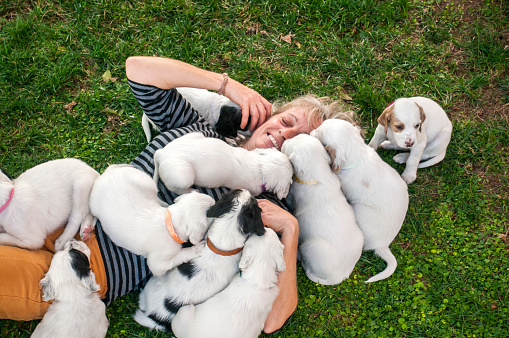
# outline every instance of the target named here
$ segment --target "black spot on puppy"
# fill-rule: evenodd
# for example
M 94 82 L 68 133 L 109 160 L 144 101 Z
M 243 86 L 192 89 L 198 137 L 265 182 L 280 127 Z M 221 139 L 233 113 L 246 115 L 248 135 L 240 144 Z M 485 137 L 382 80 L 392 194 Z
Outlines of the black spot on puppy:
M 147 316 L 156 323 L 164 328 L 166 332 L 171 332 L 171 321 L 168 316 L 168 318 L 165 318 L 159 317 L 156 313 L 152 313 Z
M 80 251 L 75 249 L 72 249 L 68 251 L 71 258 L 71 266 L 74 271 L 79 278 L 81 279 L 89 275 L 91 270 L 90 265 L 88 258 L 84 253 Z
M 182 275 L 190 279 L 195 275 L 196 271 L 195 265 L 191 262 L 187 262 L 179 265 L 177 268 L 181 275 Z
M 178 311 L 184 304 L 175 302 L 174 300 L 167 298 L 165 298 L 164 302 L 164 306 L 168 312 L 170 312 L 176 314 Z
M 225 137 L 237 137 L 237 130 L 247 130 L 247 126 L 249 126 L 250 118 L 244 129 L 241 129 L 240 126 L 242 118 L 242 109 L 238 106 L 222 106 L 220 110 L 220 115 L 218 120 L 216 124 L 216 131 L 221 135 Z
M 242 191 L 238 189 L 235 189 L 226 194 L 222 195 L 220 199 L 211 207 L 207 210 L 207 217 L 215 218 L 216 217 L 220 217 L 225 214 L 231 211 L 236 204 L 236 199 Z

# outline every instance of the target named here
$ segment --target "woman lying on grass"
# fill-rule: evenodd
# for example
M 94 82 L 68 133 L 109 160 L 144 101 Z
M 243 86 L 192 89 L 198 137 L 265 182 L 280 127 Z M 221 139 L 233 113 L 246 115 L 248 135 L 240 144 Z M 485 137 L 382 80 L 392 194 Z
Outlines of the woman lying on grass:
M 174 88 L 187 87 L 217 90 L 241 106 L 243 114 L 241 128 L 245 127 L 250 117 L 249 130 L 253 132 L 251 138 L 241 146 L 249 150 L 257 148 L 281 148 L 284 141 L 302 133 L 308 134 L 326 119 L 333 118 L 351 119 L 351 115 L 342 112 L 340 105 L 325 98 L 306 96 L 295 99 L 271 113 L 271 104 L 260 94 L 223 74 L 207 71 L 173 59 L 157 57 L 129 57 L 126 62 L 126 74 L 133 92 L 145 113 L 161 131 L 131 164 L 153 176 L 153 156 L 156 151 L 175 139 L 190 132 L 201 132 L 208 137 L 221 138 L 211 126 L 183 101 L 182 97 Z M 42 318 L 50 304 L 43 301 L 39 283 L 48 269 L 54 253 L 54 242 L 61 231 L 48 237 L 42 250 L 33 251 L 12 247 L 0 246 L 0 319 L 29 320 Z M 100 294 L 106 304 L 110 304 L 116 298 L 143 287 L 151 275 L 144 258 L 115 245 L 103 231 L 99 220 L 90 239 L 86 241 L 91 250 L 91 266 L 101 287 Z M 298 223 L 285 204 L 270 193 L 262 193 L 258 198 L 264 224 L 279 233 L 284 249 L 286 271 L 279 275 L 278 285 L 280 290 L 265 324 L 264 331 L 270 333 L 280 328 L 296 309 L 297 297 L 296 263 L 298 240 Z M 200 193 L 205 193 L 217 199 L 228 190 L 227 188 L 199 188 Z M 159 197 L 171 205 L 177 195 L 160 186 Z

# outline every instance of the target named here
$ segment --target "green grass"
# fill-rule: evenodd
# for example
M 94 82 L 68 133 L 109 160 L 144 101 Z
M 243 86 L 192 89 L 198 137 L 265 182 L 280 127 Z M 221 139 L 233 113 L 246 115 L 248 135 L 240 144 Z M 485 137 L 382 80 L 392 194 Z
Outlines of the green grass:
M 276 337 L 352 336 L 409 337 L 499 337 L 507 335 L 509 267 L 508 213 L 509 109 L 509 7 L 503 0 L 467 1 L 451 0 L 265 1 L 115 1 L 109 0 L 0 2 L 0 166 L 14 177 L 43 161 L 65 157 L 79 157 L 101 172 L 110 164 L 130 162 L 146 145 L 140 124 L 141 112 L 126 83 L 124 63 L 129 55 L 158 55 L 176 58 L 218 72 L 227 71 L 230 76 L 256 89 L 269 100 L 288 99 L 307 93 L 352 99 L 344 102 L 359 115 L 369 141 L 376 126 L 376 119 L 387 104 L 400 96 L 424 95 L 440 102 L 452 119 L 454 130 L 446 159 L 434 167 L 419 170 L 417 181 L 409 186 L 410 203 L 406 221 L 391 247 L 400 264 L 391 278 L 372 284 L 362 283 L 384 268 L 384 262 L 369 252 L 363 254 L 350 278 L 337 286 L 321 286 L 309 281 L 299 266 L 299 308 Z M 136 292 L 114 302 L 108 309 L 111 337 L 162 337 L 166 335 L 145 330 L 130 319 L 136 308 Z M 29 336 L 38 323 L 0 320 L 0 337 Z M 392 161 L 393 152 L 379 151 L 381 157 L 401 173 L 404 167 Z M 109 70 L 116 81 L 103 82 L 102 75 Z M 280 39 L 292 33 L 291 44 Z M 77 103 L 71 110 L 64 107 L 73 101 Z

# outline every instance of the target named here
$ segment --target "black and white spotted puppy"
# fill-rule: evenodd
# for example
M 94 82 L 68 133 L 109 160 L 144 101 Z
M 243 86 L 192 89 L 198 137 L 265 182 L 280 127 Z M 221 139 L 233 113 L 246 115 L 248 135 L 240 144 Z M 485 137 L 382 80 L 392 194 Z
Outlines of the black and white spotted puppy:
M 141 325 L 163 331 L 170 331 L 172 319 L 180 308 L 185 305 L 201 303 L 221 291 L 228 285 L 239 270 L 240 253 L 249 234 L 263 235 L 265 231 L 261 216 L 261 211 L 255 198 L 246 190 L 237 189 L 226 194 L 208 210 L 207 216 L 214 218 L 207 233 L 207 244 L 196 258 L 169 271 L 165 275 L 151 278 L 144 289 L 140 294 L 139 308 L 133 318 Z
M 41 282 L 44 301 L 53 300 L 47 312 L 33 333 L 31 337 L 60 337 L 93 338 L 105 337 L 109 324 L 106 314 L 105 306 L 96 292 L 101 288 L 96 282 L 94 274 L 91 270 L 89 261 L 90 257 L 90 250 L 84 242 L 73 239 L 66 243 L 63 250 L 56 253 L 53 258 L 49 270 Z
M 250 119 L 243 130 L 240 127 L 242 116 L 242 110 L 240 106 L 226 97 L 222 95 L 203 89 L 184 87 L 178 87 L 177 90 L 186 100 L 197 111 L 200 116 L 204 117 L 211 126 L 215 128 L 218 133 L 224 137 L 231 138 L 236 138 L 239 131 L 245 134 L 250 123 Z M 149 143 L 152 137 L 150 127 L 157 129 L 156 123 L 143 114 L 142 119 L 142 125 L 147 141 Z

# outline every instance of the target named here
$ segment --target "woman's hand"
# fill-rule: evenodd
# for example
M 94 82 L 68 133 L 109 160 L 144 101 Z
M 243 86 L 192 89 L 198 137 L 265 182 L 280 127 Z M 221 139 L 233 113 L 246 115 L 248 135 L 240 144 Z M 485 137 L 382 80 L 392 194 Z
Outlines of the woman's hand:
M 126 75 L 129 80 L 143 84 L 150 85 L 163 89 L 168 89 L 180 87 L 188 87 L 219 91 L 224 81 L 224 75 L 202 69 L 181 61 L 163 57 L 139 56 L 129 57 L 126 61 Z M 252 131 L 261 125 L 270 117 L 271 111 L 271 104 L 262 96 L 257 92 L 233 79 L 229 78 L 224 88 L 226 96 L 239 105 L 242 109 L 242 115 L 241 128 L 245 127 L 250 116 L 251 120 L 248 130 Z
M 265 199 L 261 199 L 257 201 L 262 211 L 262 217 L 263 223 L 281 235 L 281 242 L 284 246 L 284 258 L 286 266 L 286 270 L 278 275 L 278 281 L 279 293 L 273 304 L 271 311 L 268 315 L 263 329 L 265 333 L 270 333 L 280 329 L 296 309 L 298 301 L 296 269 L 298 238 L 298 222 L 294 216 L 290 213 L 271 202 Z
M 253 131 L 265 122 L 271 116 L 271 103 L 267 101 L 264 97 L 254 90 L 230 78 L 225 88 L 225 95 L 233 101 L 237 103 L 242 109 L 242 116 L 241 126 L 242 130 L 247 125 L 249 117 L 251 117 L 249 128 L 250 131 Z

